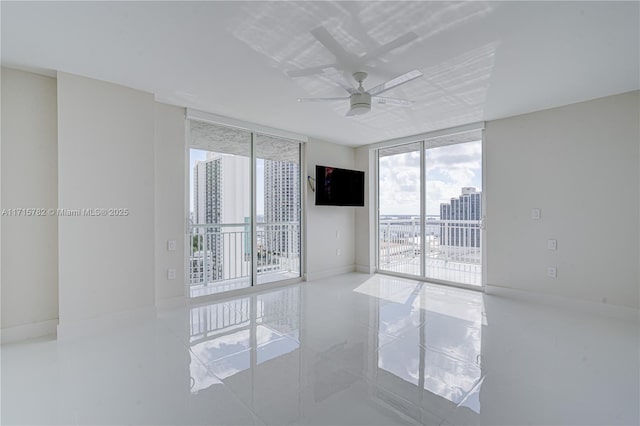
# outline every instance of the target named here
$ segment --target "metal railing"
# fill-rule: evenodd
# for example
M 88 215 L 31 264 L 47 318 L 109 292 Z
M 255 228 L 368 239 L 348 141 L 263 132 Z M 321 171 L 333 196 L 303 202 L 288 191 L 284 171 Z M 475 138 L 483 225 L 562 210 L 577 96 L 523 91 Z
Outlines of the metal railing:
M 265 274 L 272 272 L 300 272 L 300 249 L 301 245 L 300 232 L 300 222 L 281 222 L 279 223 L 257 223 L 257 260 L 258 275 Z
M 424 258 L 426 271 L 428 276 L 454 281 L 460 279 L 447 274 L 451 271 L 457 271 L 474 275 L 470 278 L 463 278 L 462 282 L 476 281 L 480 280 L 482 228 L 480 220 L 450 220 L 426 219 L 424 229 L 424 236 L 421 235 L 420 222 L 419 218 L 407 219 L 382 219 L 379 223 L 379 265 L 380 269 L 416 275 L 420 275 L 420 264 L 422 260 L 421 248 L 423 236 L 425 251 Z
M 191 285 L 207 285 L 218 282 L 241 279 L 250 279 L 252 274 L 252 254 L 251 225 L 247 223 L 233 223 L 229 224 L 191 224 L 189 233 L 190 249 L 189 281 Z M 257 223 L 257 244 L 256 248 L 257 256 L 257 272 L 258 276 L 286 272 L 300 274 L 300 222 L 277 222 L 275 223 Z

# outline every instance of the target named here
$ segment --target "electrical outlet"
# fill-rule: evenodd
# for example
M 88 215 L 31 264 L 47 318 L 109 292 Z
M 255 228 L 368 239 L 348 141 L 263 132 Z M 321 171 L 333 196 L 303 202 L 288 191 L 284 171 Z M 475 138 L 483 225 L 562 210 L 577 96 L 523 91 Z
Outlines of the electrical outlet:
M 549 250 L 557 250 L 557 240 L 555 239 L 548 239 L 547 244 L 548 251 Z
M 547 276 L 551 278 L 557 278 L 557 268 L 555 267 L 548 267 L 547 270 Z
M 168 280 L 172 280 L 176 279 L 176 269 L 172 268 L 168 268 L 170 269 L 167 269 L 167 278 Z
M 170 251 L 176 251 L 177 247 L 177 243 L 176 240 L 168 240 L 167 243 L 167 250 Z
M 534 220 L 540 220 L 541 218 L 541 209 L 537 208 L 532 208 L 531 213 L 531 219 Z
M 340 256 L 341 254 L 341 249 L 336 249 L 336 256 Z

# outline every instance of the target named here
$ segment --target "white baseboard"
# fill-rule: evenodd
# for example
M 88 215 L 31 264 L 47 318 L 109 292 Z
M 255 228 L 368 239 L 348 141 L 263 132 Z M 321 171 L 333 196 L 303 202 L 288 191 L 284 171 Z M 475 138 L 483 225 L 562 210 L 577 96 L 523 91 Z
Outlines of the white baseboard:
M 57 319 L 50 320 L 5 328 L 0 329 L 0 340 L 1 344 L 11 343 L 51 335 L 55 335 L 58 323 Z
M 172 309 L 177 308 L 186 307 L 188 303 L 187 302 L 187 298 L 183 296 L 174 297 L 170 298 L 156 300 L 156 309 L 161 311 L 162 310 Z
M 640 310 L 629 307 L 618 305 L 601 303 L 590 301 L 570 298 L 562 296 L 545 293 L 538 293 L 521 289 L 516 289 L 492 285 L 485 285 L 485 294 L 529 301 L 535 303 L 545 304 L 562 309 L 572 309 L 577 311 L 599 315 L 607 317 L 629 321 L 640 321 Z
M 154 319 L 156 315 L 156 310 L 154 306 L 151 306 L 132 310 L 113 313 L 108 314 L 97 317 L 59 324 L 57 330 L 58 341 L 65 341 L 94 335 L 129 326 L 133 323 Z
M 323 270 L 321 271 L 307 272 L 306 277 L 306 281 L 312 281 L 326 278 L 355 271 L 355 265 L 347 265 L 342 267 Z
M 375 273 L 375 266 L 365 265 L 356 264 L 355 268 L 356 272 L 364 273 L 368 274 L 372 275 L 371 274 Z

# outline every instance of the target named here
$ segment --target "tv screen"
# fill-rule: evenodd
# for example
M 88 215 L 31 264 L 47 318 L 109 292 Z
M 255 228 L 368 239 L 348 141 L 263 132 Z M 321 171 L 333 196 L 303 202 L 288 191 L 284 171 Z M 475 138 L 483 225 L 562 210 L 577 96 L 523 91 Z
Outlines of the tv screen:
M 316 167 L 316 182 L 315 201 L 316 205 L 335 206 L 364 206 L 364 173 L 365 172 L 318 165 Z

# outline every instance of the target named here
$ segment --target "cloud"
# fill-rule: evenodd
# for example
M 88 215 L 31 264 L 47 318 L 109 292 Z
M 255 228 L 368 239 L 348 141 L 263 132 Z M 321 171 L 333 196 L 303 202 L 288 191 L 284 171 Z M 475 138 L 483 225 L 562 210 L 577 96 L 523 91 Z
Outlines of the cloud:
M 425 154 L 427 179 L 426 184 L 426 206 L 428 215 L 439 215 L 440 203 L 449 203 L 451 198 L 458 197 L 461 193 L 461 187 L 471 186 L 481 190 L 482 168 L 481 141 L 428 149 Z M 380 159 L 380 212 L 384 215 L 419 215 L 420 209 L 420 156 L 418 150 L 413 152 L 384 157 Z
M 419 194 L 420 177 L 419 156 L 416 163 L 415 158 L 411 158 L 411 152 L 398 155 L 385 157 L 380 160 L 380 184 L 379 188 L 381 213 L 389 215 L 390 214 L 419 214 L 420 207 Z

